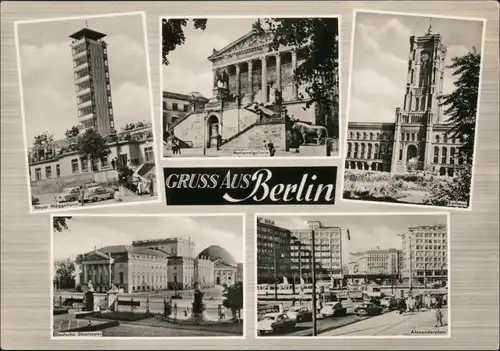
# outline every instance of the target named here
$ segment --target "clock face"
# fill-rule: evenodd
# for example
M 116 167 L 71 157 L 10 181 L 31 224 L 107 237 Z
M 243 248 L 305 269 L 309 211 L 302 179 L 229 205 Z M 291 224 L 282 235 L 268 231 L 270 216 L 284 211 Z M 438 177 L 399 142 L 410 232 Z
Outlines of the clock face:
M 426 62 L 428 61 L 429 57 L 430 56 L 426 53 L 422 53 L 421 57 L 421 61 Z

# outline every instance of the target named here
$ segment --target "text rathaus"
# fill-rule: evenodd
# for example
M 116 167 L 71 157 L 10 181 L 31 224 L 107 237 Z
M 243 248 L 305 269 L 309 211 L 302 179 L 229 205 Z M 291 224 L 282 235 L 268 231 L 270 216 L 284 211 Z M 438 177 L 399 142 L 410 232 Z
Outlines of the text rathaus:
M 439 99 L 443 92 L 443 80 L 445 65 L 446 48 L 443 44 L 441 35 L 433 33 L 430 25 L 427 34 L 419 37 L 411 36 L 409 54 L 407 80 L 405 90 L 403 108 L 397 107 L 395 113 L 396 117 L 395 123 L 365 122 L 352 122 L 348 124 L 347 147 L 347 152 L 345 164 L 346 169 L 379 171 L 395 173 L 402 173 L 406 172 L 408 164 L 413 161 L 417 170 L 423 170 L 430 166 L 434 166 L 441 176 L 453 176 L 455 168 L 460 167 L 462 160 L 457 158 L 458 151 L 464 140 L 450 136 L 450 126 L 446 121 Z

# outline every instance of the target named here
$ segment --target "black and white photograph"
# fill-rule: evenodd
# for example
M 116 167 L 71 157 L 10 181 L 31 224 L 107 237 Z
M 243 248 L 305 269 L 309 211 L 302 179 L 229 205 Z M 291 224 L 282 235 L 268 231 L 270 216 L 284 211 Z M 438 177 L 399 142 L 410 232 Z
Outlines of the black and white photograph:
M 157 173 L 155 153 L 152 99 L 144 12 L 135 12 L 87 17 L 78 17 L 16 22 L 15 26 L 28 178 L 31 212 L 43 212 L 80 207 L 111 206 L 141 202 L 159 202 L 157 187 Z
M 266 18 L 221 16 L 205 18 L 161 18 L 161 57 L 163 129 L 163 157 L 286 157 L 290 156 L 307 157 L 339 157 L 339 16 L 318 18 L 312 17 Z
M 244 289 L 244 215 L 205 214 L 201 215 L 140 215 L 130 216 L 98 215 L 58 216 L 52 217 L 52 256 L 53 268 L 52 281 L 53 337 L 173 337 L 196 338 L 204 337 L 239 338 L 244 337 Z
M 471 204 L 476 132 L 479 115 L 478 101 L 480 90 L 482 56 L 485 20 L 385 12 L 355 11 L 353 39 L 345 155 L 345 170 L 343 188 L 343 199 L 464 209 L 471 210 Z
M 261 337 L 306 337 L 310 336 L 350 338 L 365 337 L 449 337 L 449 217 L 447 213 L 344 213 L 340 215 L 324 214 L 256 214 L 256 241 L 257 308 L 258 314 L 257 335 Z

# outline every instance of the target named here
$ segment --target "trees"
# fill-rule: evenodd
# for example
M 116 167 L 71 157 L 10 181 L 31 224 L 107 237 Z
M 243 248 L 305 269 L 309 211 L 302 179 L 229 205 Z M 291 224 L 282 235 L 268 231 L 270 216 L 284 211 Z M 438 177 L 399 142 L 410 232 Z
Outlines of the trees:
M 66 130 L 65 135 L 67 139 L 72 139 L 78 136 L 80 132 L 78 126 L 72 126 L 70 129 Z
M 54 261 L 55 274 L 55 278 L 57 281 L 59 288 L 66 288 L 74 285 L 75 265 L 74 261 L 68 258 L 64 260 Z
M 338 83 L 339 60 L 338 49 L 338 18 L 270 18 L 265 20 L 273 36 L 269 50 L 276 50 L 281 46 L 293 46 L 304 50 L 304 60 L 294 72 L 293 78 L 296 85 L 305 85 L 307 95 L 312 99 L 306 102 L 306 109 L 317 103 L 319 116 L 321 116 L 330 136 L 338 136 L 338 108 L 339 104 Z
M 446 207 L 451 205 L 451 202 L 463 203 L 467 205 L 467 208 L 470 204 L 470 196 L 472 176 L 472 161 L 464 162 L 462 169 L 457 167 L 455 175 L 452 179 L 441 182 L 432 187 L 429 195 L 424 199 L 424 203 L 429 205 Z
M 93 164 L 95 160 L 101 160 L 106 159 L 111 152 L 106 144 L 106 139 L 102 137 L 99 133 L 92 129 L 88 129 L 84 134 L 80 136 L 77 142 L 77 148 L 80 155 L 82 159 L 90 159 L 91 163 L 91 171 L 94 171 Z
M 183 30 L 186 26 L 188 22 L 188 19 L 162 19 L 162 64 L 165 65 L 169 64 L 167 57 L 170 52 L 174 50 L 178 46 L 183 45 L 186 39 Z M 193 19 L 193 24 L 195 29 L 205 30 L 207 21 L 207 19 Z
M 37 159 L 42 158 L 44 158 L 48 156 L 52 153 L 52 149 L 51 145 L 54 141 L 54 135 L 46 131 L 41 134 L 34 137 L 33 144 L 33 148 L 34 148 L 33 152 L 35 153 Z
M 225 300 L 223 300 L 223 306 L 227 308 L 232 310 L 234 316 L 236 311 L 240 311 L 243 307 L 243 282 L 238 282 L 233 285 L 227 288 L 227 296 Z
M 67 224 L 67 220 L 73 218 L 69 216 L 56 216 L 58 217 L 53 217 L 53 230 L 56 232 L 61 232 L 64 230 L 69 230 L 69 228 Z
M 447 123 L 451 128 L 448 138 L 461 138 L 465 143 L 460 147 L 459 152 L 456 158 L 464 161 L 461 168 L 456 169 L 455 175 L 452 180 L 442 182 L 431 189 L 431 192 L 425 200 L 426 204 L 438 206 L 450 206 L 451 202 L 465 203 L 470 206 L 470 196 L 471 188 L 473 155 L 474 147 L 480 71 L 481 55 L 473 47 L 473 51 L 461 56 L 452 58 L 452 63 L 446 67 L 454 70 L 453 75 L 459 77 L 454 83 L 455 88 L 453 92 L 442 97 L 440 104 L 446 107 L 445 114 L 449 116 Z
M 53 143 L 54 139 L 54 135 L 46 131 L 41 134 L 34 137 L 33 146 L 36 147 L 41 147 L 49 145 Z
M 461 149 L 467 156 L 467 161 L 472 161 L 476 124 L 476 119 L 478 100 L 481 55 L 473 47 L 473 51 L 461 56 L 452 58 L 452 63 L 446 67 L 454 70 L 453 75 L 459 77 L 454 83 L 455 88 L 453 92 L 442 97 L 440 104 L 445 106 L 445 114 L 449 116 L 447 123 L 452 127 L 448 137 L 456 137 L 464 139 L 464 144 Z

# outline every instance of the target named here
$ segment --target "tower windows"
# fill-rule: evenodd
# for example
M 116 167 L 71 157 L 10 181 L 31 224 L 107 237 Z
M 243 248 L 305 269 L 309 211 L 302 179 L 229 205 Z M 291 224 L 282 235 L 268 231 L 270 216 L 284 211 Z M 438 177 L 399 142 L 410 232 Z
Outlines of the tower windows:
M 416 97 L 415 110 L 416 111 L 418 111 L 418 107 L 420 102 L 420 98 Z
M 410 83 L 413 84 L 414 82 L 414 69 L 411 70 L 410 79 Z
M 438 135 L 436 135 L 435 139 L 436 137 L 436 143 L 440 143 L 440 136 Z
M 403 151 L 401 148 L 399 151 L 399 161 L 401 161 L 403 157 Z

